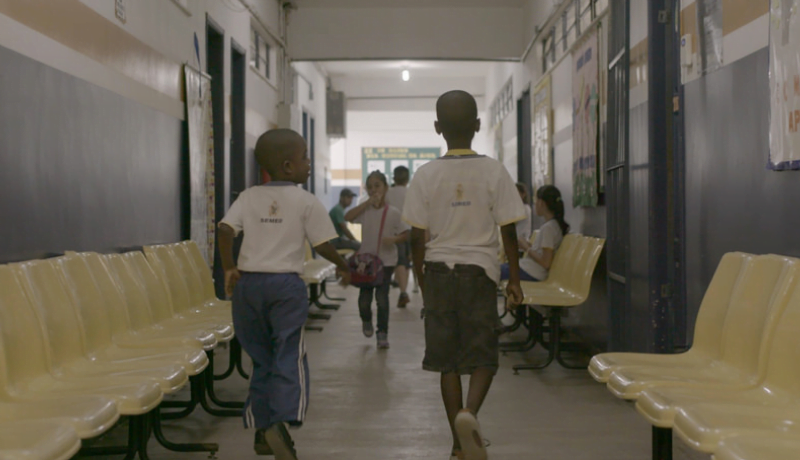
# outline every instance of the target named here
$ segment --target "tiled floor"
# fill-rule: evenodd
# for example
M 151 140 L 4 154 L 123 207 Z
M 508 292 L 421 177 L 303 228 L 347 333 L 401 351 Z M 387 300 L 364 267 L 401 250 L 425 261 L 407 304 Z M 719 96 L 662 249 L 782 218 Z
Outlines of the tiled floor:
M 293 433 L 301 460 L 448 459 L 451 442 L 439 393 L 438 375 L 422 371 L 420 367 L 424 344 L 419 295 L 413 295 L 409 308 L 402 310 L 392 307 L 390 326 L 391 350 L 377 351 L 374 339 L 365 339 L 361 333 L 356 304 L 357 289 L 336 289 L 332 292 L 348 297 L 342 307 L 325 326 L 324 332 L 307 332 L 307 346 L 310 359 L 312 384 L 311 403 L 305 427 Z M 510 366 L 525 359 L 519 354 L 511 354 L 501 359 L 501 369 L 480 415 L 485 437 L 491 440 L 490 457 L 501 460 L 558 459 L 571 460 L 640 460 L 650 458 L 650 428 L 628 403 L 617 400 L 603 386 L 593 381 L 585 371 L 565 370 L 556 365 L 541 371 L 513 375 Z M 167 423 L 167 436 L 176 441 L 217 442 L 220 446 L 217 459 L 259 459 L 252 450 L 253 432 L 244 430 L 239 418 L 215 418 L 198 411 L 187 419 Z M 247 384 L 241 377 L 234 376 L 218 384 L 219 397 L 244 400 Z M 156 460 L 203 459 L 207 455 L 167 452 L 152 439 L 150 446 L 151 457 Z M 220 359 L 216 368 L 224 369 L 224 359 Z M 687 458 L 677 449 L 676 458 Z M 392 305 L 398 293 L 393 289 Z

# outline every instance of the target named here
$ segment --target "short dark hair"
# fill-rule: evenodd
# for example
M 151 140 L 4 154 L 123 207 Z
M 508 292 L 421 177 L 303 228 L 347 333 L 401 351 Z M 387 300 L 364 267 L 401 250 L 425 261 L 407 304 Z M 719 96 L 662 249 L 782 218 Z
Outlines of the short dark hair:
M 393 179 L 396 184 L 404 185 L 408 183 L 410 175 L 410 170 L 405 166 L 399 166 L 394 169 L 393 174 Z

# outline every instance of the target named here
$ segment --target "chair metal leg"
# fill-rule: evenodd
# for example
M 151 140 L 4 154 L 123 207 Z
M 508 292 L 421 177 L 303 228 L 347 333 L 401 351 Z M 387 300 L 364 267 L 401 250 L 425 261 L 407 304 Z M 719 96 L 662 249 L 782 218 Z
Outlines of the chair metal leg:
M 223 408 L 244 409 L 244 402 L 234 401 L 225 401 L 218 399 L 215 393 L 214 382 L 215 380 L 213 372 L 214 357 L 213 350 L 207 352 L 209 364 L 203 374 L 205 378 L 205 387 L 210 401 L 217 406 Z
M 661 428 L 653 426 L 652 429 L 652 460 L 672 460 L 672 430 L 669 428 Z
M 324 328 L 322 326 L 312 325 L 308 325 L 308 324 L 304 326 L 304 329 L 308 331 L 322 332 Z
M 229 344 L 229 360 L 228 367 L 225 372 L 219 375 L 215 375 L 214 378 L 216 380 L 223 380 L 231 376 L 235 369 L 236 365 L 234 356 L 234 352 L 235 344 L 239 345 L 238 344 L 238 340 L 234 337 Z M 213 353 L 212 349 L 209 353 Z
M 214 458 L 215 455 L 219 448 L 218 444 L 214 443 L 175 443 L 166 439 L 162 430 L 161 419 L 159 415 L 159 410 L 158 408 L 151 412 L 150 420 L 151 420 L 153 434 L 159 444 L 168 450 L 176 452 L 209 452 L 210 458 Z
M 340 305 L 332 304 L 323 304 L 320 300 L 321 296 L 325 294 L 325 280 L 319 285 L 313 284 L 309 286 L 310 294 L 310 304 L 312 304 L 323 310 L 338 310 L 340 307 Z
M 193 383 L 198 387 L 197 393 L 200 405 L 208 414 L 220 417 L 242 417 L 242 409 L 220 409 L 211 406 L 207 398 L 208 388 L 205 383 L 208 378 L 203 374 L 190 377 Z
M 549 315 L 550 329 L 550 345 L 548 348 L 548 358 L 543 363 L 535 364 L 522 364 L 513 366 L 514 374 L 518 375 L 520 370 L 536 370 L 545 368 L 551 364 L 554 360 L 558 351 L 558 346 L 560 339 L 560 317 L 551 310 Z
M 331 297 L 328 295 L 327 288 L 327 280 L 321 284 L 321 295 L 328 300 L 336 302 L 343 302 L 347 300 L 344 298 L 337 298 Z M 338 304 L 334 309 L 338 310 L 339 306 Z
M 332 319 L 330 314 L 315 312 L 311 312 L 307 315 L 309 319 L 320 320 L 328 320 Z
M 231 349 L 231 353 L 233 353 L 233 359 L 235 363 L 237 370 L 241 377 L 245 379 L 249 380 L 250 376 L 244 369 L 243 356 L 243 350 L 241 344 L 238 340 L 234 339 Z

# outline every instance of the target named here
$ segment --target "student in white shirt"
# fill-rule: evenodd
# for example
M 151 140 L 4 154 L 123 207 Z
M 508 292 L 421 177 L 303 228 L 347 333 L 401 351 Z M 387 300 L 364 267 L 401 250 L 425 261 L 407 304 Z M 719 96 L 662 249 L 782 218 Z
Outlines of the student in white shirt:
M 362 224 L 362 243 L 359 253 L 378 255 L 383 264 L 383 283 L 376 287 L 361 287 L 359 297 L 359 310 L 362 321 L 362 331 L 367 338 L 371 337 L 374 332 L 372 317 L 372 301 L 374 295 L 377 305 L 377 346 L 380 350 L 389 348 L 388 336 L 389 316 L 389 296 L 392 274 L 398 262 L 398 253 L 397 244 L 408 240 L 408 227 L 402 223 L 401 212 L 385 200 L 388 187 L 386 176 L 381 171 L 374 171 L 368 176 L 366 185 L 369 196 L 368 200 L 347 212 L 345 219 L 350 222 Z
M 220 256 L 225 275 L 226 294 L 232 295 L 232 317 L 237 338 L 254 363 L 244 415 L 245 428 L 256 428 L 254 448 L 258 455 L 275 455 L 276 460 L 297 460 L 296 453 L 286 425 L 301 426 L 308 404 L 308 367 L 303 340 L 303 330 L 309 310 L 306 286 L 300 277 L 305 261 L 305 240 L 309 241 L 317 253 L 337 265 L 343 284 L 348 284 L 350 276 L 348 266 L 330 242 L 337 234 L 322 203 L 314 196 L 296 186 L 307 181 L 310 173 L 310 164 L 304 139 L 294 131 L 281 129 L 266 132 L 257 141 L 255 153 L 259 165 L 267 171 L 272 181 L 266 184 L 249 188 L 240 194 L 218 226 Z M 237 265 L 233 257 L 233 239 L 240 232 L 245 233 Z
M 405 221 L 412 226 L 412 246 L 413 266 L 423 292 L 426 346 L 423 369 L 439 373 L 443 400 L 453 436 L 452 458 L 485 459 L 487 454 L 476 417 L 498 368 L 498 335 L 499 323 L 496 292 L 500 274 L 498 258 L 498 226 L 510 265 L 510 278 L 507 290 L 510 306 L 518 305 L 522 300 L 519 276 L 518 249 L 515 224 L 526 216 L 512 178 L 502 164 L 471 150 L 472 139 L 480 128 L 476 100 L 465 91 L 450 91 L 437 100 L 436 132 L 444 136 L 449 150 L 444 157 L 429 163 L 417 170 L 408 190 L 403 215 Z M 471 375 L 465 408 L 462 391 L 461 375 Z M 430 232 L 430 241 L 426 243 L 425 232 Z
M 548 185 L 537 189 L 535 204 L 535 209 L 537 216 L 543 217 L 546 221 L 540 228 L 537 236 L 532 244 L 520 242 L 520 247 L 525 251 L 524 256 L 519 263 L 522 270 L 521 279 L 527 281 L 546 281 L 556 251 L 563 240 L 563 236 L 569 232 L 569 226 L 564 219 L 564 205 L 560 191 L 554 186 Z M 507 263 L 501 266 L 501 279 L 508 279 L 509 274 Z
M 410 242 L 408 240 L 397 244 L 398 254 L 398 262 L 394 272 L 395 279 L 401 292 L 397 304 L 397 308 L 405 308 L 410 301 L 407 291 L 409 276 L 409 270 L 411 266 L 410 259 Z M 407 190 L 407 185 L 410 178 L 410 172 L 408 168 L 404 166 L 397 166 L 393 172 L 393 178 L 394 184 L 388 191 L 386 195 L 386 201 L 400 211 L 403 209 Z

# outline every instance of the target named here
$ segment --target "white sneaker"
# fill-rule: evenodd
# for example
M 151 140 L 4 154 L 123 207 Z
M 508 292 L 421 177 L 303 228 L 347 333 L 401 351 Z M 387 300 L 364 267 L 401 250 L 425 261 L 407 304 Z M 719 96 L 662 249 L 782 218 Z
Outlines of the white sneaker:
M 482 437 L 479 424 L 475 416 L 468 409 L 462 409 L 455 419 L 455 428 L 464 456 L 464 460 L 488 460 L 488 454 L 486 450 L 486 446 Z

